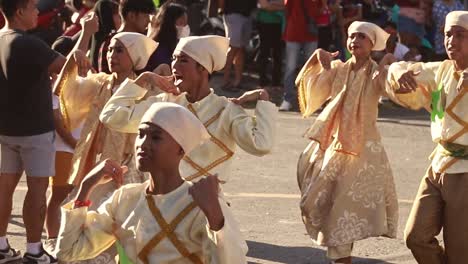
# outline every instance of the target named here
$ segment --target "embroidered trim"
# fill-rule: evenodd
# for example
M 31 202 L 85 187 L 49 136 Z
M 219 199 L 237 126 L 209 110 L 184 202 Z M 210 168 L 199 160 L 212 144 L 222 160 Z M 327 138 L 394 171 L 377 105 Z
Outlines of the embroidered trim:
M 217 114 L 216 114 L 203 124 L 207 129 L 210 136 L 210 141 L 212 142 L 225 152 L 225 155 L 204 167 L 197 163 L 193 161 L 190 157 L 186 156 L 183 159 L 197 171 L 193 174 L 184 178 L 188 181 L 191 181 L 195 179 L 204 175 L 209 176 L 213 176 L 209 171 L 214 168 L 228 160 L 234 155 L 234 152 L 229 149 L 225 144 L 211 133 L 207 128 L 212 124 L 217 120 L 218 120 L 224 110 L 224 106 L 223 108 L 219 110 Z M 187 107 L 198 119 L 200 119 L 196 111 L 191 104 L 188 104 Z
M 458 161 L 459 161 L 459 159 L 453 158 L 441 167 L 439 173 L 443 173 L 454 164 Z
M 301 113 L 304 114 L 306 110 L 307 105 L 306 107 L 307 101 L 306 103 L 305 84 L 305 80 L 304 76 L 305 76 L 313 69 L 310 67 L 303 73 L 298 89 L 298 96 L 299 108 Z
M 455 98 L 446 109 L 445 111 L 447 114 L 449 116 L 463 127 L 461 130 L 447 140 L 446 139 L 445 144 L 451 144 L 457 139 L 467 133 L 468 133 L 468 123 L 463 120 L 453 112 L 453 109 L 467 93 L 468 91 L 468 87 L 465 87 Z M 456 158 L 453 158 L 445 164 L 444 165 L 440 170 L 441 173 L 445 172 L 448 169 L 453 165 L 460 159 Z
M 204 264 L 197 255 L 193 253 L 190 253 L 183 243 L 178 239 L 174 232 L 178 225 L 193 209 L 197 207 L 193 201 L 189 204 L 168 224 L 155 204 L 154 200 L 151 196 L 147 196 L 146 198 L 150 210 L 161 229 L 161 231 L 152 238 L 143 248 L 138 255 L 138 258 L 144 263 L 149 263 L 148 256 L 151 250 L 157 246 L 166 236 L 180 253 L 180 254 L 194 263 L 199 264 Z
M 459 93 L 447 108 L 446 113 L 453 119 L 463 127 L 463 129 L 458 132 L 446 141 L 451 143 L 468 132 L 468 123 L 463 120 L 453 112 L 454 107 L 458 104 L 463 97 L 468 93 L 468 86 L 461 91 Z

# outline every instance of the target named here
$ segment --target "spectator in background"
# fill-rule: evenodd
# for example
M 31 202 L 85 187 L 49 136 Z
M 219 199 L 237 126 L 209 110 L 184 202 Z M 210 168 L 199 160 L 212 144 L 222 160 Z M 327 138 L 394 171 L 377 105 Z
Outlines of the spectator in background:
M 448 13 L 459 10 L 463 10 L 464 6 L 459 0 L 435 0 L 432 9 L 432 14 L 433 22 L 435 27 L 434 29 L 435 33 L 434 38 L 435 56 L 434 60 L 438 61 L 442 61 L 448 59 L 448 57 L 445 51 L 444 40 L 444 31 L 445 19 Z
M 398 25 L 398 29 L 400 37 L 401 42 L 407 46 L 417 47 L 421 46 L 422 41 L 426 33 L 425 28 L 425 12 L 422 8 L 422 0 L 396 0 L 396 4 L 399 6 Z
M 76 10 L 76 14 L 77 14 L 76 18 L 73 23 L 67 28 L 63 34 L 63 36 L 73 37 L 74 36 L 80 32 L 82 28 L 80 22 L 81 18 L 88 14 L 90 10 L 92 10 L 96 2 L 96 0 L 82 0 L 80 3 L 79 7 L 75 7 L 79 9 L 80 10 Z
M 406 46 L 403 44 L 399 42 L 397 28 L 395 23 L 391 22 L 387 22 L 384 28 L 385 31 L 390 34 L 390 36 L 387 40 L 385 53 L 389 53 L 394 55 L 397 61 L 408 61 L 410 58 L 410 49 Z
M 358 1 L 362 4 L 362 19 L 365 21 L 374 23 L 380 26 L 383 26 L 387 20 L 387 16 L 386 11 L 382 8 L 381 7 L 378 1 L 379 0 L 360 0 L 362 1 Z
M 260 85 L 263 89 L 269 83 L 267 75 L 268 59 L 272 54 L 272 62 L 273 67 L 272 72 L 272 81 L 271 79 L 272 90 L 277 90 L 281 89 L 282 57 L 283 42 L 282 41 L 282 24 L 284 17 L 284 12 L 283 14 L 284 6 L 283 1 L 259 0 L 258 2 L 260 9 L 257 15 L 257 26 L 260 38 L 259 68 L 260 81 Z
M 123 32 L 134 32 L 138 33 L 145 34 L 150 21 L 150 15 L 155 13 L 155 6 L 152 0 L 120 0 L 119 12 L 122 19 L 122 23 L 119 29 L 114 34 L 110 34 L 102 44 L 99 51 L 98 66 L 98 71 L 110 74 L 109 67 L 106 58 L 108 47 L 112 38 L 116 33 Z
M 94 69 L 98 69 L 99 50 L 106 37 L 121 26 L 121 18 L 119 14 L 119 3 L 112 0 L 99 0 L 94 7 L 94 11 L 99 20 L 99 30 L 93 35 L 91 40 L 90 55 L 90 59 L 94 68 Z
M 232 91 L 238 91 L 241 89 L 240 84 L 242 79 L 245 57 L 245 48 L 248 44 L 251 37 L 252 26 L 252 22 L 250 17 L 251 13 L 256 7 L 257 2 L 254 0 L 219 0 L 219 7 L 224 13 L 224 23 L 226 34 L 230 41 L 230 46 L 224 71 L 224 80 L 222 88 Z M 231 82 L 230 78 L 232 66 L 234 66 L 234 80 Z
M 333 27 L 331 19 L 332 14 L 332 10 L 328 7 L 328 3 L 326 6 L 322 7 L 319 14 L 317 19 L 318 31 L 318 48 L 320 48 L 329 51 L 333 41 L 333 32 L 332 34 Z
M 279 111 L 290 111 L 294 105 L 297 105 L 297 90 L 294 82 L 297 74 L 297 68 L 302 67 L 302 63 L 299 63 L 299 58 L 308 58 L 314 52 L 317 47 L 317 35 L 309 31 L 307 23 L 311 19 L 315 19 L 322 4 L 317 0 L 285 0 L 286 23 L 283 38 L 286 43 L 286 67 L 284 77 L 284 87 L 285 91 L 283 101 L 280 106 Z
M 159 45 L 155 52 L 151 56 L 148 63 L 143 71 L 152 71 L 156 70 L 163 75 L 170 75 L 172 74 L 170 66 L 172 62 L 172 55 L 175 48 L 178 43 L 180 38 L 190 36 L 190 28 L 188 24 L 188 17 L 186 8 L 182 5 L 175 3 L 169 1 L 162 5 L 154 22 L 153 20 L 151 26 L 153 33 L 148 36 L 152 38 L 159 43 Z

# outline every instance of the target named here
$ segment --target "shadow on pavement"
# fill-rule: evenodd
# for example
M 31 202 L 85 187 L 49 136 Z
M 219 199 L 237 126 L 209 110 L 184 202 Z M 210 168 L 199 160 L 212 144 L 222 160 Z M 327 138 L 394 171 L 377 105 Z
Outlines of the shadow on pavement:
M 13 225 L 18 227 L 22 229 L 23 231 L 25 228 L 25 227 L 22 221 L 22 215 L 13 215 L 15 214 L 11 215 L 11 218 L 9 222 L 9 225 Z M 20 236 L 25 237 L 25 233 L 24 231 L 22 232 L 7 232 L 7 235 L 12 236 Z M 19 219 L 19 221 L 17 220 L 15 219 Z
M 407 120 L 430 121 L 430 113 L 423 109 L 424 110 L 415 111 L 401 107 L 391 102 L 388 102 L 383 105 L 379 105 L 379 118 L 383 118 L 403 120 Z
M 309 247 L 289 247 L 248 240 L 247 241 L 249 249 L 247 256 L 253 258 L 255 258 L 276 263 L 295 264 L 328 264 L 329 262 L 326 257 L 326 251 L 321 249 Z M 353 257 L 353 264 L 391 264 L 393 263 L 380 260 L 367 258 Z M 249 264 L 264 263 L 262 262 L 258 262 L 250 261 Z

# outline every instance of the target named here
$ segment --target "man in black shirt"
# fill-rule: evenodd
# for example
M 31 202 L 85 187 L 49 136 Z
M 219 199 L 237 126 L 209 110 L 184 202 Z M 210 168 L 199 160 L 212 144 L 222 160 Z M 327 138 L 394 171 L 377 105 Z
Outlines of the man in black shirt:
M 51 95 L 50 75 L 59 73 L 66 60 L 63 56 L 50 49 L 44 42 L 25 32 L 36 27 L 38 12 L 36 5 L 36 0 L 0 0 L 0 10 L 6 19 L 7 24 L 0 32 L 0 263 L 22 258 L 20 254 L 10 247 L 6 238 L 7 227 L 11 215 L 13 194 L 22 174 L 26 171 L 28 188 L 23 207 L 23 216 L 27 237 L 27 250 L 22 261 L 29 263 L 56 263 L 55 259 L 42 249 L 41 236 L 46 209 L 46 192 L 50 176 L 55 175 L 54 166 L 55 151 L 54 144 L 54 128 Z

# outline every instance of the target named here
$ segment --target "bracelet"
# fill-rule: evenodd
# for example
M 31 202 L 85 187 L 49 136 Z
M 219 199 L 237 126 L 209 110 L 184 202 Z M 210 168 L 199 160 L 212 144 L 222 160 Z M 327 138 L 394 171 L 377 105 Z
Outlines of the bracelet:
M 84 207 L 88 207 L 91 206 L 92 202 L 89 200 L 84 201 L 76 200 L 75 200 L 74 204 L 74 208 Z

